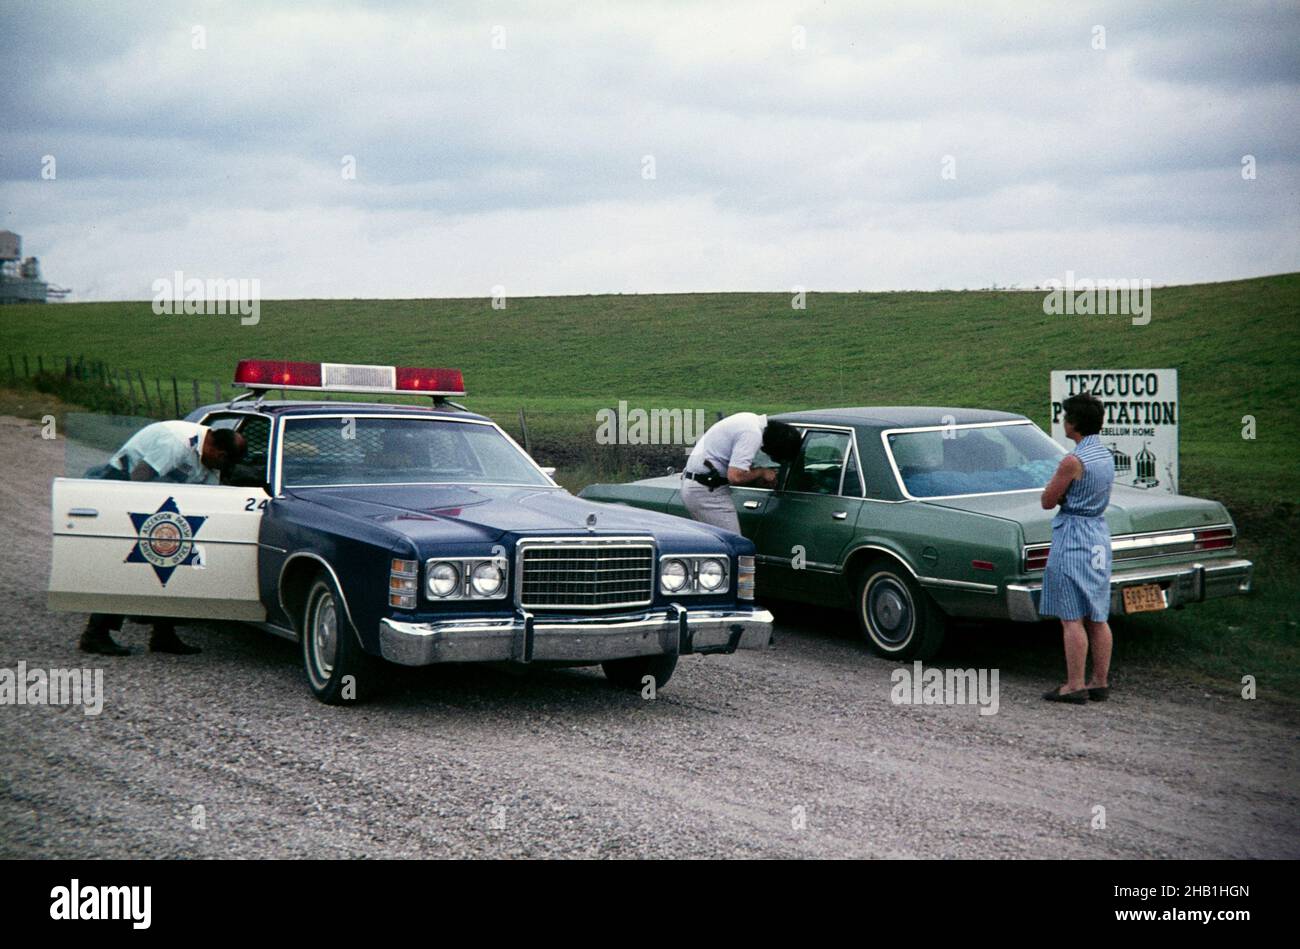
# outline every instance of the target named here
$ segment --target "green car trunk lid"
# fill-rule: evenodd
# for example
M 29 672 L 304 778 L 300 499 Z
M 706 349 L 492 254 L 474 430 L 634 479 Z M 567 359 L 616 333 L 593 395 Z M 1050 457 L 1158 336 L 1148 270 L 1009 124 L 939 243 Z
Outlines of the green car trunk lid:
M 1230 523 L 1226 509 L 1219 502 L 1178 495 L 1171 495 L 1117 485 L 1113 490 L 1106 516 L 1112 536 Z M 1007 493 L 924 500 L 926 504 L 1014 521 L 1022 526 L 1025 544 L 1047 543 L 1051 538 L 1051 522 L 1056 512 L 1043 510 L 1040 504 L 1040 492 L 1035 490 Z

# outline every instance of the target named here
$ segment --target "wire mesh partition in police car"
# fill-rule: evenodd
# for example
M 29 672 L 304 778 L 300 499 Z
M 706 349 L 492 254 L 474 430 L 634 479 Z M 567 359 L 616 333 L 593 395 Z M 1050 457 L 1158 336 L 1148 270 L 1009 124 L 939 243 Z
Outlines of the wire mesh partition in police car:
M 214 413 L 206 417 L 205 424 L 214 429 L 231 428 L 243 435 L 246 441 L 246 454 L 243 460 L 222 473 L 222 483 L 239 486 L 264 486 L 269 484 L 268 454 L 271 430 L 270 420 L 263 416 L 239 412 Z
M 431 419 L 333 417 L 285 420 L 281 459 L 283 484 L 287 487 L 351 484 L 446 483 L 488 483 L 544 485 L 547 480 L 492 426 Z

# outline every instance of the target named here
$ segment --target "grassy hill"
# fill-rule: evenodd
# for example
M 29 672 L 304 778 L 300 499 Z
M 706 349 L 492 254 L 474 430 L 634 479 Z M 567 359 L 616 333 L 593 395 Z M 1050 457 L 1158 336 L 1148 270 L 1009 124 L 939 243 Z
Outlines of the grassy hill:
M 1045 316 L 1040 292 L 812 293 L 804 311 L 793 310 L 787 294 L 625 295 L 510 299 L 506 310 L 493 310 L 486 299 L 373 301 L 266 301 L 258 325 L 242 327 L 237 316 L 156 316 L 147 302 L 5 307 L 0 313 L 0 339 L 6 352 L 51 366 L 81 355 L 162 379 L 170 402 L 170 376 L 179 376 L 183 400 L 197 378 L 209 398 L 216 380 L 228 381 L 237 358 L 254 357 L 457 366 L 465 371 L 471 407 L 495 416 L 515 432 L 519 407 L 526 409 L 534 444 L 558 437 L 594 442 L 595 411 L 625 398 L 632 406 L 728 411 L 744 408 L 768 411 L 827 405 L 912 404 L 978 406 L 1021 412 L 1047 426 L 1049 371 L 1055 368 L 1176 368 L 1180 370 L 1182 490 L 1228 498 L 1238 506 L 1267 506 L 1300 496 L 1300 475 L 1294 462 L 1300 419 L 1288 399 L 1295 393 L 1300 361 L 1300 273 L 1242 281 L 1154 290 L 1151 323 L 1135 327 L 1126 316 Z M 1256 417 L 1257 439 L 1241 438 L 1244 415 Z

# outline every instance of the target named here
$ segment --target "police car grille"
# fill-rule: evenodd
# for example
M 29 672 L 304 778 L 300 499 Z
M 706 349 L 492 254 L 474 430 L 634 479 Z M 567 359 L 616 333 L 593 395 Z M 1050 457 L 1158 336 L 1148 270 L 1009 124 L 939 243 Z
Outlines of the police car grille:
M 654 549 L 652 543 L 597 543 L 550 544 L 522 547 L 520 606 L 534 609 L 607 609 L 650 604 L 653 598 L 654 572 Z

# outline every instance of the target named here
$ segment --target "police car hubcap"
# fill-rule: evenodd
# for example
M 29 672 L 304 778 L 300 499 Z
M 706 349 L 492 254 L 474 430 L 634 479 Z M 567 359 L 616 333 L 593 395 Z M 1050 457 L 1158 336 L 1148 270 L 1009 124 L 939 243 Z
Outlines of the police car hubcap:
M 328 677 L 332 671 L 335 656 L 337 636 L 337 619 L 333 598 L 328 594 L 324 594 L 319 602 L 312 631 L 314 651 L 318 668 L 322 675 Z

